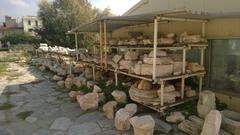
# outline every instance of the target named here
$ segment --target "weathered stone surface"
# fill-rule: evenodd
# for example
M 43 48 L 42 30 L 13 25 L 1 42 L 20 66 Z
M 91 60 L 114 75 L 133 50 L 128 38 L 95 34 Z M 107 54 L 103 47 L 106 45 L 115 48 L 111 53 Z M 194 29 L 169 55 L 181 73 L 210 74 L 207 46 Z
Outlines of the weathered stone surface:
M 63 81 L 58 81 L 57 84 L 59 87 L 64 88 L 65 86 L 65 82 Z
M 185 91 L 186 98 L 187 97 L 193 97 L 197 96 L 197 94 L 195 90 L 193 90 L 189 89 Z
M 184 120 L 185 120 L 185 116 L 180 112 L 173 112 L 171 115 L 166 118 L 166 120 L 167 122 L 176 123 L 180 122 Z
M 124 55 L 124 59 L 127 60 L 137 60 L 138 58 L 138 53 L 133 51 L 129 51 L 125 53 L 127 54 Z
M 190 135 L 199 135 L 201 131 L 201 127 L 197 125 L 197 124 L 193 122 L 188 120 L 185 120 L 181 122 L 178 126 L 179 129 L 184 132 Z
M 232 134 L 222 129 L 220 129 L 220 131 L 218 135 L 232 135 Z M 238 134 L 233 134 L 236 135 Z
M 173 72 L 176 73 L 180 73 L 181 75 L 182 71 L 182 64 L 184 64 L 180 61 L 174 61 L 173 64 Z
M 190 118 L 188 119 L 195 123 L 200 127 L 202 128 L 204 123 L 204 120 L 196 116 L 192 115 L 192 116 L 187 117 Z
M 208 113 L 205 119 L 204 124 L 201 134 L 202 135 L 217 135 L 219 134 L 222 120 L 221 114 L 220 112 L 216 110 L 211 110 L 209 114 Z
M 96 81 L 97 80 L 101 80 L 103 78 L 102 73 L 101 71 L 96 71 L 95 76 Z
M 93 77 L 92 69 L 90 68 L 85 68 L 84 73 L 85 73 L 85 77 L 88 79 L 92 79 Z
M 77 96 L 79 95 L 83 95 L 83 93 L 79 91 L 73 91 L 69 92 L 69 97 L 74 100 L 76 100 Z
M 158 50 L 157 51 L 157 57 L 166 57 L 167 56 L 167 52 L 166 51 Z M 149 57 L 152 58 L 154 57 L 154 52 L 152 51 L 149 53 Z
M 174 85 L 166 84 L 164 88 L 164 93 L 166 93 L 175 91 L 175 89 Z
M 82 86 L 86 86 L 87 84 L 87 79 L 84 77 L 83 77 L 79 76 L 81 77 L 75 77 L 74 79 L 76 83 L 76 81 L 80 81 L 79 84 L 80 82 Z M 76 85 L 76 84 L 75 83 L 75 85 Z
M 138 89 L 143 90 L 151 90 L 152 88 L 152 83 L 148 81 L 144 80 L 143 81 L 142 79 L 138 85 Z
M 164 37 L 158 39 L 158 44 L 167 45 L 171 45 L 177 41 L 173 38 L 162 38 Z
M 164 103 L 175 103 L 176 102 L 176 98 L 181 96 L 180 91 L 173 91 L 171 92 L 164 92 L 164 98 L 163 96 L 164 100 Z M 158 92 L 158 95 L 160 99 L 161 97 L 161 90 L 156 91 Z
M 123 69 L 128 70 L 132 70 L 134 66 L 136 63 L 136 61 L 128 60 L 121 60 L 119 64 L 120 65 L 119 69 L 125 70 Z
M 83 96 L 77 96 L 77 99 L 79 103 L 82 110 L 94 110 L 98 108 L 98 100 L 99 102 L 98 98 L 99 98 L 97 93 L 90 93 Z
M 71 120 L 69 118 L 63 117 L 61 118 L 59 118 L 54 121 L 50 128 L 52 130 L 59 130 L 66 131 L 69 127 L 71 124 Z
M 238 135 L 238 134 L 240 135 L 240 113 L 235 112 L 228 110 L 223 110 L 225 111 L 221 111 L 222 117 L 222 128 L 230 133 L 235 134 L 233 135 Z
M 111 93 L 115 100 L 119 103 L 126 103 L 127 101 L 127 96 L 125 92 L 117 90 L 116 90 Z
M 58 81 L 63 80 L 63 77 L 57 76 L 59 75 L 54 75 L 52 79 L 55 81 Z
M 46 67 L 44 66 L 40 66 L 39 69 L 41 71 L 45 71 L 46 69 Z
M 197 109 L 199 117 L 204 118 L 205 118 L 205 117 L 210 111 L 215 109 L 216 107 L 215 98 L 215 94 L 213 92 L 209 91 L 204 91 L 200 93 L 199 96 L 199 100 L 197 105 Z
M 130 122 L 131 124 L 134 128 L 134 135 L 153 135 L 154 131 L 155 122 L 153 118 L 151 117 L 153 116 L 148 115 L 140 117 L 136 116 L 130 119 Z
M 172 59 L 169 57 L 159 57 L 157 58 L 156 59 L 156 64 L 161 65 L 166 65 L 173 64 L 174 63 Z M 148 64 L 153 64 L 153 58 L 148 57 L 144 57 L 143 62 L 143 63 Z
M 182 37 L 182 41 L 185 43 L 198 43 L 202 41 L 202 37 L 199 35 L 185 35 Z
M 155 130 L 158 130 L 162 132 L 167 134 L 168 133 L 172 130 L 172 126 L 165 122 L 159 119 L 155 119 Z
M 93 92 L 97 93 L 101 93 L 102 91 L 102 90 L 99 86 L 95 85 L 94 84 L 93 91 Z
M 156 69 L 159 69 L 157 70 L 156 71 L 156 76 L 159 77 L 169 76 L 172 75 L 173 71 L 173 65 L 156 65 Z M 140 74 L 143 75 L 152 75 L 153 65 L 149 64 L 140 64 L 140 71 L 141 71 Z M 137 74 L 140 72 L 137 70 L 139 70 L 139 64 L 136 64 L 134 68 L 135 68 L 134 70 L 135 74 Z M 136 69 L 137 67 L 138 69 Z
M 133 103 L 129 104 L 128 103 L 125 107 L 125 108 L 129 113 L 130 117 L 134 116 L 137 111 L 137 105 Z
M 65 86 L 67 89 L 71 89 L 73 85 L 74 80 L 72 79 L 74 78 L 67 78 L 65 81 Z
M 95 81 L 87 81 L 87 86 L 89 89 L 93 89 L 93 88 L 96 83 Z
M 105 116 L 109 119 L 113 119 L 114 117 L 114 115 L 115 111 L 114 111 L 117 105 L 117 102 L 115 101 L 110 101 L 106 103 L 103 107 L 103 112 Z
M 73 68 L 73 73 L 81 73 L 85 70 L 82 69 L 84 69 L 82 64 L 76 64 Z
M 99 126 L 96 122 L 87 122 L 83 124 L 82 123 L 79 125 L 75 125 L 71 126 L 68 132 L 68 135 L 95 135 L 97 133 L 101 132 L 101 128 Z
M 115 55 L 112 59 L 112 60 L 114 63 L 118 63 L 122 58 L 122 56 L 120 55 Z
M 130 115 L 126 109 L 120 109 L 120 110 L 116 112 L 115 121 L 115 125 L 116 129 L 123 131 L 125 130 L 129 130 L 130 129 L 130 125 L 129 118 L 130 120 Z
M 195 72 L 204 71 L 205 70 L 203 66 L 202 66 L 197 63 L 191 63 L 187 64 L 187 69 L 193 72 Z
M 25 119 L 25 120 L 30 123 L 33 123 L 37 121 L 37 118 L 35 117 L 30 116 Z

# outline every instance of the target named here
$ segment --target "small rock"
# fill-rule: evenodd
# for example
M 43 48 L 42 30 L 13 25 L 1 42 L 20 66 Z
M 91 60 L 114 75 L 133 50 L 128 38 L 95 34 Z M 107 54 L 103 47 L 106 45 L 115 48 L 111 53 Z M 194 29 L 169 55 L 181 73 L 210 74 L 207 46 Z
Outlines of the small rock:
M 102 91 L 102 89 L 96 85 L 94 85 L 93 90 L 93 92 L 97 93 L 101 93 Z
M 125 107 L 125 109 L 129 112 L 130 116 L 130 117 L 134 116 L 134 115 L 137 111 L 137 105 L 133 103 L 129 104 L 128 103 Z
M 73 81 L 73 83 L 77 88 L 81 88 L 83 85 L 81 81 L 81 80 L 75 78 Z
M 220 112 L 216 110 L 212 110 L 206 117 L 204 123 L 203 129 L 202 130 L 201 135 L 218 135 L 220 131 L 222 119 L 222 117 Z
M 59 132 L 61 131 L 53 133 L 53 135 L 65 135 L 64 132 Z
M 94 81 L 89 81 L 87 82 L 87 86 L 89 89 L 93 89 L 94 85 L 95 87 L 96 82 Z
M 63 77 L 57 76 L 59 75 L 54 75 L 52 79 L 55 81 L 58 81 L 63 80 Z
M 197 109 L 199 117 L 204 118 L 205 118 L 205 117 L 210 111 L 215 109 L 216 107 L 215 98 L 215 94 L 213 92 L 209 91 L 204 91 L 199 94 L 199 98 L 197 106 Z
M 78 95 L 83 95 L 83 93 L 79 91 L 72 91 L 70 92 L 69 93 L 69 97 L 73 99 L 73 100 L 77 100 L 76 99 Z
M 115 125 L 116 129 L 123 131 L 129 130 L 130 128 L 130 122 L 129 124 L 130 115 L 126 109 L 120 109 L 120 110 L 116 112 L 115 121 Z
M 25 120 L 30 123 L 33 123 L 37 121 L 37 118 L 36 117 L 32 117 L 30 116 L 25 119 Z
M 201 131 L 202 127 L 201 127 L 195 123 L 191 121 L 187 120 L 185 120 L 181 122 L 178 126 L 179 129 L 184 132 L 190 135 L 199 135 Z
M 126 54 L 124 55 L 124 59 L 127 60 L 137 60 L 138 58 L 138 53 L 134 51 L 130 51 L 126 52 Z
M 71 124 L 71 120 L 68 118 L 62 117 L 57 119 L 53 122 L 53 123 L 50 128 L 52 130 L 59 130 L 66 131 L 69 127 Z
M 169 133 L 172 129 L 171 125 L 170 125 L 167 123 L 159 119 L 155 119 L 155 125 L 156 123 L 155 129 L 158 130 L 159 130 L 164 133 Z
M 240 117 L 240 113 L 235 112 L 228 110 L 223 110 L 225 111 L 221 111 L 222 117 L 223 117 L 222 120 L 222 125 L 223 129 L 231 133 L 236 135 L 240 134 L 240 121 L 239 123 Z
M 140 117 L 136 116 L 130 119 L 130 122 L 131 124 L 134 128 L 134 135 L 153 135 L 154 131 L 155 122 L 153 118 L 151 117 L 153 116 L 148 115 L 146 116 L 144 116 Z
M 167 120 L 165 121 L 173 123 L 178 123 L 184 120 L 185 120 L 185 116 L 180 112 L 175 112 L 173 113 L 165 119 Z
M 103 107 L 103 112 L 105 116 L 109 119 L 113 119 L 114 117 L 114 111 L 115 113 L 114 109 L 116 108 L 117 104 L 117 102 L 115 101 L 110 101 L 106 103 Z
M 59 87 L 64 88 L 65 86 L 65 82 L 63 81 L 58 81 L 57 84 Z
M 67 89 L 71 89 L 73 85 L 74 80 L 71 78 L 67 78 L 65 81 L 65 86 Z
M 89 93 L 83 96 L 77 96 L 77 99 L 79 103 L 82 110 L 94 110 L 98 108 L 98 99 L 99 97 L 97 93 Z
M 191 90 L 186 90 L 185 93 L 186 97 L 193 97 L 197 96 L 197 94 L 195 90 L 193 90 L 189 89 Z
M 111 93 L 115 100 L 119 103 L 126 103 L 127 101 L 127 96 L 125 92 L 116 90 Z

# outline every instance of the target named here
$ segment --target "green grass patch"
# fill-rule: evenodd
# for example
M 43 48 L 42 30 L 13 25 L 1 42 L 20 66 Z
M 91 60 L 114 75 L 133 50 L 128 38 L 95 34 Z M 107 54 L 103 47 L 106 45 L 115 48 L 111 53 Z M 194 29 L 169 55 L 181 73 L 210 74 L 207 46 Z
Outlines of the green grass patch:
M 4 104 L 0 104 L 0 110 L 8 110 L 13 108 L 14 106 L 15 108 L 15 105 L 8 103 L 2 103 Z
M 16 115 L 17 117 L 23 120 L 24 120 L 28 117 L 32 115 L 34 112 L 32 111 L 24 111 L 26 112 L 21 112 Z
M 14 92 L 9 91 L 2 93 L 2 95 L 6 95 L 7 96 L 18 94 L 18 92 Z
M 5 64 L 0 63 L 0 76 L 5 74 L 7 71 L 8 66 L 9 65 Z

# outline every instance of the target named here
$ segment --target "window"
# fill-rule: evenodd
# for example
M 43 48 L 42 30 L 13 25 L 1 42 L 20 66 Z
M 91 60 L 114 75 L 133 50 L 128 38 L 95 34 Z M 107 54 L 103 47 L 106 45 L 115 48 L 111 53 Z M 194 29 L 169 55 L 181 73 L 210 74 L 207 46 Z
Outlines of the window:
M 38 21 L 35 21 L 35 24 L 38 28 Z
M 240 93 L 240 39 L 236 40 L 211 40 L 210 44 L 209 53 L 210 53 L 209 58 L 210 58 L 209 65 L 209 88 L 212 89 L 226 91 L 234 93 Z
M 28 25 L 31 25 L 31 20 L 28 20 Z

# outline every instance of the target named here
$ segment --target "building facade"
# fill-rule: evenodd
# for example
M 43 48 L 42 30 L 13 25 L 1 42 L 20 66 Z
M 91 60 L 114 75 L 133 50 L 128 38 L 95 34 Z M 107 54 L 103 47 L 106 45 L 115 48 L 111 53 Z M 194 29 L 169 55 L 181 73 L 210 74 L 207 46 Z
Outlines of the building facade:
M 42 23 L 40 19 L 38 17 L 34 16 L 24 16 L 22 21 L 24 30 L 24 32 L 28 33 L 33 36 L 37 35 L 36 34 L 34 31 L 34 30 L 42 27 Z

